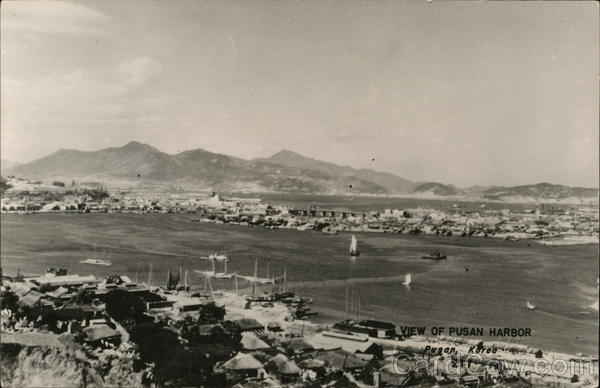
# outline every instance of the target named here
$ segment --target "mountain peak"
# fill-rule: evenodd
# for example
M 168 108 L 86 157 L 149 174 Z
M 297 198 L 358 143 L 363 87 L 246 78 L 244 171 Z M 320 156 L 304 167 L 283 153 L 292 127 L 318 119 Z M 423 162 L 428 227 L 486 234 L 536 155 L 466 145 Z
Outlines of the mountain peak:
M 299 157 L 306 158 L 306 157 L 296 152 L 285 149 L 283 149 L 278 152 L 272 155 L 271 158 L 290 157 Z
M 136 141 L 130 141 L 130 142 L 121 147 L 117 147 L 124 150 L 133 151 L 143 151 L 162 152 L 150 145 Z
M 132 148 L 149 147 L 153 148 L 152 147 L 144 143 L 139 142 L 134 140 L 135 141 L 131 141 L 124 145 L 123 148 Z

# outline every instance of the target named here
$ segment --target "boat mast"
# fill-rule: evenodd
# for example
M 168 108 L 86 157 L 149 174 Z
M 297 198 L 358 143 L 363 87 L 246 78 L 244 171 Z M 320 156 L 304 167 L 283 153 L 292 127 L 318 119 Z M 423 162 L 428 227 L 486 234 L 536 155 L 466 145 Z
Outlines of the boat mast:
M 152 265 L 150 262 L 149 269 L 148 280 L 148 284 L 149 288 L 151 286 L 152 274 Z
M 256 282 L 258 271 L 258 261 L 256 258 L 255 263 L 254 274 L 254 278 L 255 278 L 253 282 L 253 297 L 256 293 Z
M 139 262 L 137 263 L 136 272 L 136 283 L 139 283 Z
M 349 291 L 348 287 L 346 287 L 346 291 L 345 308 L 345 320 L 349 319 L 348 318 L 348 309 L 349 295 Z

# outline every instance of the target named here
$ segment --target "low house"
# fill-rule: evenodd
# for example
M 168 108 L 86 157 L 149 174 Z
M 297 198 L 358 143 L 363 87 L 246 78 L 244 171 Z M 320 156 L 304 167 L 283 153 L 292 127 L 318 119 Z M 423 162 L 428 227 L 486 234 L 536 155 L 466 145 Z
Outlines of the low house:
M 38 286 L 44 285 L 53 286 L 61 286 L 70 287 L 81 286 L 85 284 L 92 284 L 96 285 L 100 282 L 92 275 L 87 276 L 71 275 L 66 275 L 62 276 L 44 276 L 27 279 Z
M 314 349 L 327 350 L 341 349 L 347 352 L 352 353 L 361 354 L 360 358 L 365 359 L 375 358 L 380 359 L 383 357 L 383 347 L 367 338 L 363 341 L 354 339 L 331 335 L 332 332 L 323 332 L 315 335 L 307 341 Z M 371 357 L 362 356 L 364 355 L 367 355 Z
M 91 345 L 96 346 L 108 347 L 111 345 L 118 345 L 121 340 L 121 334 L 117 331 L 113 329 L 106 325 L 95 325 L 83 329 L 82 331 L 84 336 L 84 342 Z
M 249 351 L 267 350 L 271 348 L 267 343 L 262 340 L 253 332 L 243 332 L 242 335 L 241 344 L 243 349 Z
M 308 358 L 298 363 L 298 365 L 301 369 L 311 371 L 315 373 L 319 377 L 324 375 L 325 373 L 325 363 L 324 361 L 311 358 Z
M 70 304 L 55 310 L 55 312 L 59 319 L 66 320 L 88 320 L 97 319 L 102 317 L 102 309 L 98 307 L 91 305 L 84 305 Z
M 356 372 L 360 371 L 368 365 L 367 361 L 363 360 L 354 354 L 338 349 L 339 350 L 317 351 L 313 356 L 313 358 L 323 361 L 328 366 L 335 369 L 352 372 Z
M 242 332 L 249 332 L 247 331 L 259 332 L 264 330 L 264 326 L 262 324 L 255 320 L 250 318 L 244 318 L 233 321 L 235 322 L 239 325 Z
M 255 378 L 262 374 L 263 364 L 251 355 L 242 353 L 240 352 L 233 358 L 223 364 L 223 367 L 227 374 L 228 380 L 237 381 L 247 378 Z
M 304 340 L 300 338 L 290 340 L 289 342 L 281 344 L 288 350 L 288 354 L 293 355 L 300 355 L 314 350 L 313 346 Z
M 279 375 L 281 379 L 284 383 L 290 382 L 298 378 L 302 373 L 302 371 L 294 361 L 290 360 L 282 354 L 278 354 L 267 362 L 267 366 L 268 370 L 273 372 Z
M 359 323 L 362 326 L 376 331 L 376 338 L 392 338 L 396 336 L 396 326 L 393 324 L 388 322 L 373 320 L 364 320 Z

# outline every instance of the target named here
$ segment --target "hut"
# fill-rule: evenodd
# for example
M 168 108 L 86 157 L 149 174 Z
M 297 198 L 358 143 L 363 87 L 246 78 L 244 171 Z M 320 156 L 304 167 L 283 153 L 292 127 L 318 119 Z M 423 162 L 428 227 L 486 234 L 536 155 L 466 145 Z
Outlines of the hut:
M 295 380 L 302 374 L 302 370 L 298 366 L 293 360 L 289 360 L 284 363 L 278 368 L 278 372 L 281 377 L 281 381 L 284 383 L 288 383 Z
M 361 370 L 367 366 L 368 362 L 360 358 L 354 354 L 340 349 L 335 350 L 325 351 L 320 351 L 315 354 L 314 358 L 325 362 L 325 364 L 334 369 L 352 372 L 356 372 Z
M 325 375 L 325 361 L 309 358 L 298 363 L 298 366 L 303 370 L 307 371 L 311 371 L 315 373 L 317 377 L 321 377 Z
M 119 345 L 121 338 L 121 334 L 117 331 L 113 329 L 106 325 L 96 325 L 89 327 L 85 328 L 82 330 L 84 337 L 84 342 L 94 346 L 98 346 L 107 347 L 111 345 Z
M 239 325 L 242 332 L 246 332 L 250 331 L 257 332 L 264 331 L 264 326 L 254 319 L 248 318 L 243 318 L 233 321 L 235 322 Z
M 304 340 L 300 338 L 290 340 L 289 342 L 281 344 L 288 350 L 288 354 L 299 355 L 314 350 L 313 346 Z
M 251 355 L 242 353 L 241 352 L 223 364 L 223 367 L 227 372 L 229 380 L 236 381 L 242 380 L 246 378 L 254 378 L 259 377 L 259 373 L 263 368 L 263 364 Z
M 243 349 L 248 351 L 252 351 L 265 350 L 270 349 L 269 345 L 258 337 L 254 332 L 243 332 L 242 335 L 241 344 Z

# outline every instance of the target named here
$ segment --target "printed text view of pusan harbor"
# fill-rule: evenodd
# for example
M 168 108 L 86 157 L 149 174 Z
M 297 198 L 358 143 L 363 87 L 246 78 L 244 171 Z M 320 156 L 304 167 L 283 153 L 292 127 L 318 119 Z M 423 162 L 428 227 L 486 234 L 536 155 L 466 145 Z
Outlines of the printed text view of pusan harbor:
M 598 177 L 598 6 L 588 2 L 527 3 L 260 2 L 174 2 L 10 2 L 2 8 L 1 292 L 0 381 L 6 387 L 394 387 L 399 386 L 598 387 L 598 296 L 599 200 Z

